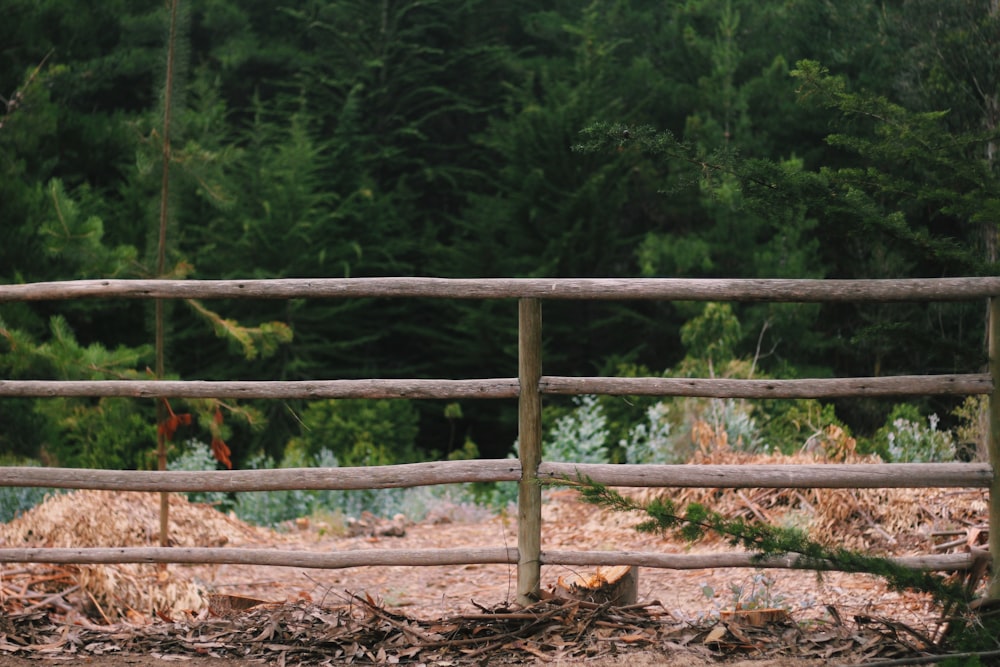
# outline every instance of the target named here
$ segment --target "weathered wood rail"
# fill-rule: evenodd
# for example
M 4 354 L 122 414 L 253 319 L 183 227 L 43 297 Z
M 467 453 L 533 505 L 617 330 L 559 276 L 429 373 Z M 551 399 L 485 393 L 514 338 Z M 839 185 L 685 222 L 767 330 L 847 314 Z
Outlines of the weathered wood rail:
M 316 568 L 337 568 L 367 565 L 445 565 L 483 563 L 517 563 L 519 602 L 529 602 L 539 593 L 541 565 L 600 565 L 623 564 L 682 569 L 713 567 L 796 567 L 795 556 L 756 561 L 748 554 L 676 554 L 544 551 L 541 538 L 541 481 L 583 475 L 602 483 L 618 486 L 737 488 L 741 487 L 804 488 L 977 487 L 990 489 L 990 524 L 1000 525 L 1000 401 L 997 393 L 1000 370 L 1000 277 L 890 280 L 491 279 L 389 278 L 247 280 L 89 280 L 0 286 L 0 302 L 75 299 L 216 299 L 362 298 L 513 299 L 519 300 L 519 361 L 517 378 L 446 380 L 399 379 L 224 382 L 196 381 L 76 381 L 0 380 L 0 397 L 113 396 L 144 398 L 336 398 L 519 399 L 519 460 L 454 461 L 362 468 L 189 472 L 116 471 L 49 468 L 0 468 L 0 485 L 152 491 L 254 491 L 304 489 L 363 489 L 493 481 L 519 482 L 517 548 L 390 550 L 338 553 L 307 553 L 268 549 L 182 548 L 0 549 L 0 562 L 117 563 L 234 563 Z M 741 380 L 702 378 L 573 378 L 542 375 L 541 301 L 559 299 L 811 302 L 989 300 L 989 374 L 786 380 Z M 545 394 L 591 394 L 689 396 L 723 398 L 825 398 L 851 396 L 986 395 L 990 397 L 989 463 L 760 466 L 602 465 L 543 461 L 540 398 Z M 971 567 L 971 554 L 901 558 L 900 562 L 918 569 L 951 570 Z M 1000 531 L 990 531 L 989 544 L 992 561 L 990 597 L 1000 597 Z
M 953 301 L 992 298 L 1000 293 L 1000 277 L 969 277 L 926 279 L 839 280 L 803 279 L 686 279 L 652 278 L 455 279 L 414 277 L 375 277 L 364 278 L 217 280 L 86 280 L 8 285 L 0 285 L 0 301 L 35 301 L 91 298 L 164 299 L 192 298 L 205 299 L 221 298 L 274 299 L 309 298 L 414 298 L 482 299 L 518 298 L 592 300 L 747 301 L 790 302 L 913 301 Z
M 163 492 L 239 492 L 297 490 L 352 490 L 398 488 L 474 482 L 522 481 L 522 462 L 517 459 L 493 459 L 428 462 L 361 468 L 288 468 L 269 470 L 201 471 L 130 471 L 27 467 L 0 467 L 0 486 Z M 576 479 L 579 474 L 602 484 L 625 487 L 782 488 L 989 488 L 992 477 L 992 467 L 985 463 L 815 464 L 732 465 L 638 464 L 631 465 L 540 462 L 535 475 L 540 480 Z
M 520 394 L 518 377 L 476 380 L 434 380 L 388 379 L 306 381 L 177 381 L 133 380 L 74 381 L 0 380 L 0 396 L 41 397 L 71 396 L 88 397 L 271 399 L 320 399 L 329 398 L 492 399 L 517 398 Z M 992 389 L 992 380 L 988 374 L 778 380 L 738 380 L 734 379 L 575 377 L 539 376 L 537 383 L 540 393 L 571 395 L 590 394 L 772 399 L 781 398 L 827 398 L 852 396 L 959 395 L 989 394 Z
M 145 547 L 91 548 L 14 548 L 0 548 L 0 562 L 38 562 L 72 564 L 163 563 L 262 565 L 322 569 L 337 569 L 368 566 L 430 566 L 480 564 L 517 564 L 519 549 L 512 547 L 429 549 L 370 549 L 340 552 L 310 552 L 247 548 Z M 799 560 L 796 554 L 759 560 L 749 553 L 685 554 L 664 554 L 641 552 L 611 552 L 543 551 L 539 552 L 541 563 L 547 565 L 601 566 L 610 563 L 674 569 L 696 569 L 730 567 L 794 568 Z M 939 555 L 900 557 L 892 560 L 909 567 L 921 570 L 960 570 L 968 568 L 974 560 L 971 554 L 945 554 Z

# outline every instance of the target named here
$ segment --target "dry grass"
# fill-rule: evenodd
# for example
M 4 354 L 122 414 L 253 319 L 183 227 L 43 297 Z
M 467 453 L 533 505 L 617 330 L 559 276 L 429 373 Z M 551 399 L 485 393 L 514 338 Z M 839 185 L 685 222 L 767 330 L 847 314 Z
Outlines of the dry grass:
M 85 491 L 51 496 L 43 503 L 7 524 L 0 525 L 0 543 L 5 546 L 70 548 L 159 546 L 159 494 L 135 492 Z M 197 583 L 175 568 L 165 571 L 153 565 L 135 564 L 81 565 L 75 568 L 77 582 L 84 593 L 106 619 L 115 620 L 131 611 L 149 615 L 154 610 L 166 611 L 199 610 L 207 604 L 204 592 Z M 268 531 L 252 527 L 209 506 L 190 503 L 182 495 L 170 494 L 170 538 L 172 546 L 191 547 L 215 547 L 259 540 L 273 541 L 276 537 Z

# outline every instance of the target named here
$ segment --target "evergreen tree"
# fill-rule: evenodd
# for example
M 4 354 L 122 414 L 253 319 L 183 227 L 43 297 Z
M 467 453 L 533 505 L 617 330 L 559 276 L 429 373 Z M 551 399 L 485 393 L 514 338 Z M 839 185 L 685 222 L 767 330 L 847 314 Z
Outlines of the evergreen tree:
M 946 6 L 921 0 L 892 4 L 750 2 L 746 0 L 610 0 L 489 3 L 484 0 L 314 1 L 284 8 L 260 1 L 208 0 L 190 5 L 189 73 L 175 120 L 167 262 L 174 275 L 204 278 L 411 275 L 457 276 L 902 277 L 993 273 L 995 258 L 996 14 L 986 0 L 965 0 Z M 8 282 L 107 276 L 151 276 L 162 129 L 158 117 L 165 17 L 162 3 L 7 1 L 0 31 L 0 277 Z M 512 302 L 312 301 L 173 305 L 169 370 L 185 378 L 469 377 L 512 376 L 516 367 L 515 311 Z M 981 312 L 973 305 L 736 305 L 744 333 L 736 346 L 741 357 L 761 351 L 761 368 L 776 376 L 967 371 L 981 362 Z M 546 303 L 546 372 L 583 375 L 641 366 L 661 370 L 680 362 L 680 326 L 699 312 L 686 303 Z M 25 335 L 38 347 L 52 339 L 51 317 L 60 315 L 81 346 L 139 349 L 151 338 L 148 303 L 95 301 L 2 305 L 6 341 Z M 489 454 L 506 454 L 514 437 L 512 405 L 463 404 L 460 424 Z M 4 446 L 29 454 L 40 419 L 32 401 L 0 401 Z M 271 430 L 237 434 L 247 448 L 282 445 L 299 430 L 293 414 L 305 406 L 264 403 Z M 421 446 L 439 450 L 456 425 L 437 403 L 421 403 Z M 853 424 L 881 425 L 890 406 L 869 402 L 855 408 Z M 273 352 L 274 321 L 288 322 L 296 341 Z M 589 143 L 596 153 L 572 153 L 572 145 Z M 231 364 L 232 351 L 254 358 Z M 578 130 L 606 120 L 582 138 Z

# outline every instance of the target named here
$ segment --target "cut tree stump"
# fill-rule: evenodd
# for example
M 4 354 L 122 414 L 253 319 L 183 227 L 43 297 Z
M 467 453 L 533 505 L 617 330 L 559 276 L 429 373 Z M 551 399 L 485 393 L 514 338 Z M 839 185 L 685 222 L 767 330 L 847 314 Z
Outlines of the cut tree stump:
M 601 604 L 609 603 L 613 606 L 623 606 L 635 604 L 637 600 L 639 567 L 634 566 L 615 566 L 606 568 L 598 567 L 594 574 L 589 576 L 578 575 L 569 583 L 560 576 L 556 585 L 564 594 L 571 598 Z

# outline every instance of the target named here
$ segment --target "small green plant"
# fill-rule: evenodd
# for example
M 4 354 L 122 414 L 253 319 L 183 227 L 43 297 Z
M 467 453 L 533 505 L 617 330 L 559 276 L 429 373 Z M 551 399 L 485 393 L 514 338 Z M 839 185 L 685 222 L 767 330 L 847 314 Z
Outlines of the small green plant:
M 475 514 L 477 505 L 485 504 L 500 509 L 506 508 L 506 486 L 512 487 L 516 499 L 516 484 L 506 483 L 503 488 L 471 488 L 476 485 L 358 490 L 350 491 L 326 490 L 301 490 L 243 492 L 231 495 L 223 492 L 196 492 L 187 494 L 191 501 L 209 503 L 222 510 L 231 510 L 244 521 L 258 525 L 276 527 L 299 518 L 308 517 L 314 525 L 321 526 L 320 532 L 333 535 L 342 534 L 348 516 L 358 517 L 365 511 L 385 518 L 402 512 L 411 520 L 420 520 L 430 512 L 448 508 L 460 513 Z M 251 469 L 265 469 L 303 467 L 339 467 L 336 456 L 329 450 L 321 449 L 316 456 L 309 456 L 297 447 L 288 447 L 279 463 L 261 453 L 248 460 L 247 467 Z M 170 464 L 170 470 L 215 470 L 219 466 L 207 444 L 191 439 Z M 465 449 L 467 454 L 476 450 L 471 441 Z M 0 512 L 3 496 L 0 488 Z M 497 504 L 490 505 L 487 500 L 494 500 Z
M 63 492 L 62 490 L 32 487 L 1 487 L 0 492 L 0 522 L 5 523 L 10 521 L 43 502 L 50 495 Z
M 714 432 L 725 433 L 726 439 L 726 444 L 734 450 L 746 452 L 752 452 L 765 448 L 760 440 L 759 433 L 755 419 L 751 416 L 752 408 L 746 401 L 733 399 L 710 399 L 706 416 L 710 425 L 714 426 Z
M 732 308 L 732 304 L 710 302 L 703 305 L 701 314 L 686 322 L 680 329 L 681 341 L 690 357 L 707 360 L 710 372 L 714 364 L 721 364 L 734 358 L 734 350 L 742 335 L 741 325 Z
M 341 537 L 347 534 L 347 518 L 343 512 L 338 509 L 316 508 L 309 517 L 310 522 L 320 536 L 332 536 Z
M 738 583 L 734 582 L 729 584 L 729 589 L 731 596 L 729 608 L 733 610 L 749 610 L 783 608 L 787 609 L 784 596 L 776 593 L 774 587 L 776 581 L 761 570 L 757 570 L 751 577 L 749 582 L 745 581 Z M 707 599 L 713 603 L 717 611 L 721 611 L 716 590 L 706 583 L 701 585 L 701 590 Z
M 836 416 L 833 404 L 824 404 L 814 399 L 779 399 L 775 400 L 762 401 L 759 407 L 760 423 L 760 439 L 767 444 L 768 451 L 792 454 L 804 449 L 829 455 L 837 453 L 827 451 L 825 434 L 828 427 L 834 424 L 846 433 L 847 427 Z
M 939 418 L 935 413 L 925 419 L 916 407 L 908 404 L 899 404 L 894 407 L 886 423 L 876 434 L 876 441 L 888 455 L 888 460 L 899 463 L 908 462 L 941 462 L 955 460 L 955 436 L 949 431 L 938 430 Z
M 777 593 L 774 588 L 775 580 L 762 571 L 758 570 L 752 576 L 749 583 L 730 583 L 730 590 L 734 609 L 744 609 L 748 610 L 781 608 L 785 606 L 783 596 Z
M 503 511 L 516 502 L 518 493 L 517 482 L 472 482 L 452 487 L 436 487 L 431 491 L 446 503 L 450 503 L 460 506 L 474 506 L 495 511 Z M 470 439 L 466 439 L 462 447 L 451 451 L 448 455 L 448 460 L 474 460 L 480 458 L 478 446 Z

